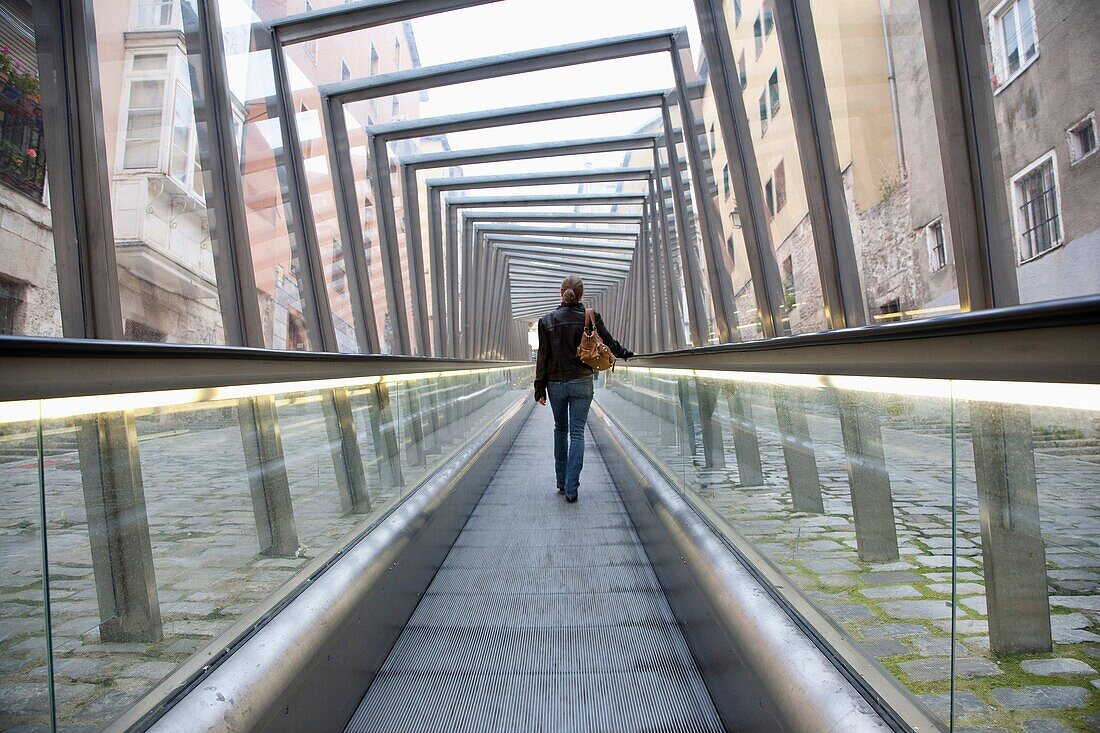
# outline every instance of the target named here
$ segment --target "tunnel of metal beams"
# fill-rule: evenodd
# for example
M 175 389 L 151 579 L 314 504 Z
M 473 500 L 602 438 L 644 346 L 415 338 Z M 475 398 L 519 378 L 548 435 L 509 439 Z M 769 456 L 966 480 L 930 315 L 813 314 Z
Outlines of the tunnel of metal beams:
M 558 303 L 558 282 L 569 272 L 584 278 L 586 302 L 603 311 L 611 329 L 641 354 L 740 341 L 742 330 L 765 339 L 790 333 L 781 277 L 745 105 L 731 58 L 726 9 L 708 0 L 694 2 L 700 48 L 695 60 L 686 26 L 501 54 L 345 80 L 317 87 L 333 201 L 313 194 L 305 157 L 301 127 L 310 118 L 297 114 L 284 48 L 400 21 L 500 2 L 496 0 L 390 0 L 323 9 L 256 24 L 271 57 L 274 95 L 265 100 L 283 136 L 280 175 L 309 340 L 322 350 L 486 359 L 526 358 L 528 325 Z M 826 326 L 835 329 L 867 324 L 821 63 L 808 5 L 786 0 L 773 8 L 812 230 Z M 666 86 L 588 98 L 558 99 L 502 109 L 496 99 L 472 104 L 482 110 L 348 127 L 355 105 L 456 86 L 478 95 L 478 83 L 515 77 L 539 85 L 539 72 L 664 57 Z M 224 231 L 215 233 L 221 251 L 232 254 L 234 243 L 247 241 L 246 212 L 228 118 L 224 49 L 217 43 L 222 21 L 210 6 L 184 5 L 192 64 L 203 83 L 195 103 L 197 120 L 210 128 L 208 165 L 220 191 L 207 202 Z M 1013 263 L 996 249 L 960 248 L 962 310 L 1017 303 Z M 715 131 L 702 121 L 703 102 L 713 103 L 737 209 L 734 215 L 749 273 L 750 302 L 741 304 L 741 324 L 729 266 L 735 245 L 725 242 L 714 169 Z M 536 143 L 424 153 L 415 141 L 564 121 L 584 122 L 604 135 L 556 140 L 544 130 Z M 354 342 L 338 339 L 316 221 L 334 216 L 339 230 Z M 263 334 L 249 299 L 222 293 L 229 342 L 260 347 Z M 953 241 L 966 242 L 984 226 L 962 211 L 977 182 L 961 176 L 947 182 Z M 247 292 L 250 269 L 242 252 L 219 259 L 221 289 Z M 940 27 L 969 29 L 945 8 L 930 7 L 928 48 L 938 51 Z M 614 114 L 646 111 L 649 123 L 606 135 Z M 519 162 L 523 173 L 462 175 L 463 167 Z M 965 127 L 944 122 L 943 140 L 970 140 Z M 623 154 L 619 167 L 593 167 L 585 158 Z M 370 256 L 375 250 L 382 263 L 372 282 Z M 572 171 L 553 164 L 560 159 L 579 161 Z M 943 69 L 942 87 L 951 89 L 951 68 Z M 560 95 L 569 85 L 549 84 Z
M 185 347 L 104 356 L 120 370 L 109 377 L 86 372 L 88 391 L 124 382 L 157 389 L 422 372 L 515 368 L 531 358 L 531 324 L 560 303 L 560 281 L 570 273 L 584 279 L 584 303 L 600 311 L 613 335 L 655 367 L 947 378 L 989 378 L 989 365 L 948 326 L 919 327 L 908 346 L 860 334 L 791 342 L 785 291 L 728 31 L 729 2 L 693 0 L 699 48 L 691 49 L 688 27 L 673 27 L 346 79 L 317 87 L 331 197 L 312 195 L 319 169 L 299 153 L 307 146 L 284 48 L 361 30 L 501 2 L 497 0 L 366 0 L 253 24 L 253 46 L 269 52 L 274 85 L 264 104 L 280 127 L 279 178 L 310 344 L 315 351 L 409 357 L 368 363 L 224 353 L 216 366 L 196 371 Z M 184 670 L 114 724 L 120 729 L 293 730 L 348 722 L 349 730 L 519 728 L 818 730 L 927 730 L 938 724 L 876 666 L 859 671 L 837 660 L 847 648 L 826 629 L 805 633 L 800 609 L 776 596 L 776 578 L 713 538 L 712 530 L 606 416 L 596 417 L 584 527 L 571 526 L 553 492 L 522 493 L 534 471 L 553 472 L 546 454 L 547 418 L 516 402 L 491 422 L 482 444 L 465 447 L 357 542 L 332 557 L 354 571 L 312 575 L 306 591 L 257 625 L 207 667 Z M 795 141 L 826 325 L 832 331 L 868 325 L 810 1 L 771 0 Z M 1095 324 L 1095 302 L 1068 309 L 1004 310 L 1019 303 L 1012 253 L 996 247 L 1002 204 L 981 165 L 944 167 L 949 222 L 962 311 L 1005 310 L 989 322 L 961 317 L 967 333 L 1001 334 L 1053 319 L 1046 353 L 1061 353 L 1058 364 L 1006 358 L 996 368 L 1003 379 L 1071 381 L 1094 374 L 1080 338 L 1054 328 Z M 213 4 L 196 0 L 182 6 L 204 156 L 220 305 L 228 345 L 263 347 L 239 161 L 231 117 L 220 16 Z M 944 159 L 990 160 L 994 142 L 972 131 L 992 128 L 986 85 L 969 83 L 980 61 L 981 18 L 975 5 L 921 0 L 920 9 L 928 57 L 937 59 L 931 84 Z M 663 60 L 653 88 L 506 105 L 477 96 L 479 83 L 641 58 Z M 854 401 L 839 403 L 845 451 L 871 461 L 849 461 L 860 558 L 898 559 L 893 524 L 871 498 L 884 479 L 870 464 L 883 450 L 878 420 Z M 82 249 L 76 265 L 58 260 L 61 290 L 66 336 L 118 338 L 117 313 L 92 296 L 110 291 L 114 265 L 104 273 Z M 325 424 L 344 504 L 354 512 L 370 505 L 347 389 L 333 388 L 325 399 Z M 561 583 L 572 600 L 552 609 L 446 605 L 485 589 L 460 587 L 478 557 L 506 587 Z M 464 112 L 362 125 L 348 111 L 364 103 L 449 87 L 475 90 Z M 805 413 L 778 392 L 774 403 L 796 508 L 806 485 L 821 493 Z M 596 665 L 641 664 L 635 697 L 616 693 L 617 677 L 595 675 L 593 692 L 523 685 L 572 654 Z M 464 400 L 446 403 L 408 388 L 400 402 L 410 459 L 421 462 L 452 412 L 474 409 Z M 715 131 L 703 122 L 703 105 L 711 105 L 725 153 L 749 287 L 735 294 L 714 171 Z M 556 565 L 509 568 L 485 555 L 580 540 L 594 555 L 579 581 Z M 699 420 L 711 468 L 704 403 L 716 397 L 699 383 L 690 399 L 637 390 L 633 398 L 680 429 Z M 352 339 L 339 335 L 317 222 L 328 216 L 338 226 Z M 382 388 L 371 425 L 382 483 L 402 484 L 401 461 Z M 536 142 L 453 149 L 412 143 L 527 126 L 543 131 Z M 99 460 L 133 468 L 137 438 L 112 436 L 107 413 L 99 418 Z M 32 343 L 20 353 L 35 361 L 25 380 L 45 383 L 41 397 L 79 394 L 46 381 L 55 373 L 50 350 Z M 437 688 L 396 668 L 433 660 L 463 671 L 465 682 Z M 278 421 L 257 400 L 241 418 L 259 445 L 278 445 Z M 294 556 L 297 536 L 279 537 L 278 505 L 263 507 L 272 555 Z M 524 648 L 517 640 L 533 615 L 588 613 L 590 624 L 546 617 L 534 626 L 558 627 Z M 75 104 L 63 142 L 95 148 L 94 131 Z M 432 639 L 432 622 L 473 613 L 467 636 Z M 739 477 L 761 474 L 740 452 L 759 449 L 734 420 Z M 626 582 L 623 607 L 575 599 Z M 94 200 L 97 177 L 73 161 L 72 176 Z M 513 689 L 487 688 L 495 664 L 506 666 Z M 271 496 L 267 477 L 279 458 L 256 469 L 260 495 Z M 139 374 L 138 358 L 160 360 L 164 375 Z M 59 27 L 82 24 L 76 5 L 58 15 Z M 354 634 L 329 638 L 335 613 Z M 124 580 L 130 551 L 120 551 L 114 578 Z M 562 711 L 559 698 L 589 717 L 579 722 Z M 728 349 L 751 332 L 759 349 Z M 525 712 L 499 709 L 498 700 L 523 701 Z M 371 613 L 385 621 L 365 630 L 356 624 Z M 78 232 L 104 223 L 73 216 Z M 626 129 L 602 123 L 632 113 Z M 119 605 L 134 592 L 108 588 Z M 554 137 L 557 128 L 593 132 Z
M 654 352 L 739 339 L 730 274 L 723 265 L 722 240 L 710 155 L 698 110 L 705 89 L 691 55 L 686 28 L 675 28 L 517 52 L 324 85 L 318 88 L 340 232 L 346 259 L 357 342 L 363 351 L 484 359 L 521 358 L 528 354 L 527 325 L 559 303 L 558 283 L 569 272 L 583 277 L 587 303 L 605 313 L 610 328 L 642 352 Z M 671 86 L 639 92 L 573 99 L 364 126 L 366 155 L 355 155 L 344 106 L 403 93 L 653 54 L 667 56 Z M 652 114 L 647 132 L 421 154 L 401 141 L 509 126 L 589 117 L 597 130 L 599 116 L 643 110 Z M 745 194 L 743 220 L 753 224 L 745 236 L 765 335 L 782 334 L 782 291 L 774 251 L 759 220 L 764 209 L 750 155 L 744 155 L 735 190 Z M 353 30 L 382 20 L 368 11 L 336 10 L 293 17 L 271 23 L 272 48 Z M 366 258 L 371 230 L 381 253 L 386 312 L 392 324 L 392 341 L 380 337 Z M 545 164 L 553 159 L 618 152 L 648 164 L 566 170 Z M 291 156 L 286 185 L 302 222 L 314 220 L 302 159 Z M 466 165 L 523 161 L 521 174 L 430 176 Z M 376 230 L 363 226 L 358 197 L 366 177 L 376 211 Z M 716 92 L 734 115 L 745 116 L 741 97 L 717 86 L 728 78 L 712 71 Z M 320 255 L 314 227 L 300 226 L 301 256 Z M 280 116 L 289 149 L 300 149 L 295 114 Z M 288 80 L 275 52 L 276 85 L 284 112 L 288 112 Z M 710 7 L 702 5 L 710 24 L 703 34 L 703 44 L 717 47 L 722 41 Z M 314 323 L 320 344 L 334 341 L 321 302 Z M 745 131 L 733 124 L 722 130 L 730 150 L 746 144 Z M 426 4 L 430 12 L 483 3 Z M 314 282 L 314 299 L 324 301 L 324 282 Z M 411 7 L 388 18 L 425 12 Z M 427 232 L 423 231 L 421 211 L 427 209 Z

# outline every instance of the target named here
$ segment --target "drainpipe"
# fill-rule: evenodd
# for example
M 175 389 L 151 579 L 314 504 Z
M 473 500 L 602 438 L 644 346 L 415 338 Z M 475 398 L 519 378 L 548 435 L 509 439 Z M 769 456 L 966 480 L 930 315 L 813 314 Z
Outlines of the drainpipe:
M 879 0 L 887 67 L 888 77 L 892 106 L 892 111 L 900 173 L 904 178 L 906 171 L 906 165 L 901 126 L 897 87 L 890 35 L 887 18 L 887 0 Z

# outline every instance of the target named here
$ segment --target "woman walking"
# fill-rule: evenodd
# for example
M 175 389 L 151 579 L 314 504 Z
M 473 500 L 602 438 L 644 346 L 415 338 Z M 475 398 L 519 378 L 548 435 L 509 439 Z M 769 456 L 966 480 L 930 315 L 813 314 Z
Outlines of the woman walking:
M 565 494 L 567 502 L 575 502 L 578 496 L 579 478 L 583 466 L 584 448 L 584 429 L 592 400 L 594 370 L 579 359 L 577 354 L 585 324 L 585 308 L 581 302 L 584 286 L 578 275 L 568 275 L 561 284 L 561 305 L 538 320 L 539 343 L 534 386 L 534 399 L 542 406 L 549 400 L 555 420 L 554 439 L 555 468 L 558 492 Z M 620 345 L 607 330 L 600 315 L 594 312 L 595 329 L 604 343 L 616 357 L 626 359 L 633 357 L 634 353 Z

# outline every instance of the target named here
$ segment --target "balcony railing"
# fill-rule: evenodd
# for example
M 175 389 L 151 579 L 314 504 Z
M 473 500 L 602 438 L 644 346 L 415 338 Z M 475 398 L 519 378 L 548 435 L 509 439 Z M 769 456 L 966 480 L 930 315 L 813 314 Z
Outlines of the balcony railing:
M 45 181 L 46 164 L 42 146 L 43 130 L 41 109 L 37 101 L 10 86 L 0 89 L 0 183 L 16 190 L 38 201 L 42 199 Z

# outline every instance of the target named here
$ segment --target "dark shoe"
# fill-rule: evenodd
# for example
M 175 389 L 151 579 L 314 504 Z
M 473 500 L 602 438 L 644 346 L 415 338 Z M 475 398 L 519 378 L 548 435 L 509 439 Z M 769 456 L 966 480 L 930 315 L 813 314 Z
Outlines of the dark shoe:
M 563 494 L 566 492 L 565 491 L 564 487 L 558 487 L 557 489 L 557 493 L 559 494 Z
M 569 503 L 574 503 L 578 500 L 578 496 L 567 496 L 565 500 Z

